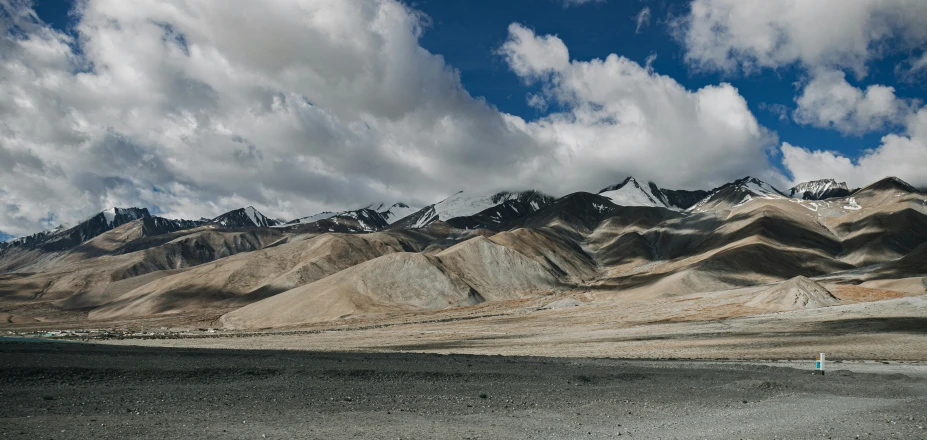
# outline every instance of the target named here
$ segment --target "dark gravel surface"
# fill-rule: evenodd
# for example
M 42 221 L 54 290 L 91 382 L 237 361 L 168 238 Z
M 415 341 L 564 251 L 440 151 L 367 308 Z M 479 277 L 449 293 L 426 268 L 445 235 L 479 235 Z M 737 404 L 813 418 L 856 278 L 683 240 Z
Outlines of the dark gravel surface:
M 48 439 L 215 438 L 421 439 L 574 438 L 732 438 L 736 439 L 799 438 L 927 438 L 927 380 L 898 374 L 867 374 L 833 371 L 823 377 L 792 368 L 683 361 L 641 361 L 412 354 L 370 354 L 141 348 L 69 343 L 0 342 L 0 438 Z

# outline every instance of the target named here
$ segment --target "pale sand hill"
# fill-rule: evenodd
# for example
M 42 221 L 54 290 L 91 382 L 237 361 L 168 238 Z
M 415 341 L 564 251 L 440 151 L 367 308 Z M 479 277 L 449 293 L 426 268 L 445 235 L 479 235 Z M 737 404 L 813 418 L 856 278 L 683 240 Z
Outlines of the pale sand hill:
M 839 304 L 840 300 L 835 297 L 825 288 L 814 281 L 801 275 L 769 289 L 762 293 L 745 305 L 769 311 L 788 311 L 826 307 Z
M 577 244 L 549 231 L 534 229 L 520 228 L 515 230 L 498 233 L 488 238 L 493 242 L 516 251 L 538 262 L 552 273 L 572 282 L 580 282 L 592 279 L 597 276 L 598 269 L 595 261 Z
M 661 299 L 706 292 L 725 291 L 740 286 L 710 272 L 691 269 L 685 269 L 668 273 L 654 278 L 655 281 L 639 286 L 613 291 L 604 291 L 593 295 L 597 298 L 611 298 L 618 296 L 623 298 L 644 300 L 651 299 Z
M 543 265 L 519 252 L 498 244 L 484 237 L 475 237 L 430 257 L 421 254 L 403 253 L 383 256 L 350 268 L 311 284 L 265 299 L 223 316 L 222 323 L 226 328 L 266 328 L 297 325 L 331 320 L 359 314 L 372 315 L 402 310 L 426 310 L 471 305 L 484 301 L 499 301 L 519 298 L 527 294 L 550 290 L 560 284 L 557 278 Z
M 416 253 L 397 253 L 378 258 L 355 266 L 319 281 L 286 292 L 252 304 L 222 316 L 221 321 L 226 328 L 268 328 L 288 326 L 333 320 L 359 314 L 374 314 L 397 310 L 438 309 L 476 304 L 484 300 L 468 284 L 453 274 L 448 272 L 431 258 Z
M 498 244 L 484 237 L 477 237 L 447 249 L 437 254 L 436 258 L 449 270 L 472 286 L 483 298 L 489 301 L 511 299 L 529 292 L 548 290 L 560 284 L 557 278 L 543 265 L 514 250 Z

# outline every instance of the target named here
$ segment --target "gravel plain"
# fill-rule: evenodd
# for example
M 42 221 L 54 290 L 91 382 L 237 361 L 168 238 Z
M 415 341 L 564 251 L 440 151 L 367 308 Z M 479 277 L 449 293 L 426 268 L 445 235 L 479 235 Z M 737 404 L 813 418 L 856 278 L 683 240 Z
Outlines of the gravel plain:
M 927 438 L 927 378 L 920 363 L 867 364 L 863 370 L 834 363 L 826 376 L 790 366 L 736 362 L 604 359 L 386 353 L 365 353 L 141 347 L 70 343 L 6 341 L 0 343 L 0 438 L 47 439 L 205 438 L 416 439 L 429 438 L 602 439 L 607 438 L 680 439 Z

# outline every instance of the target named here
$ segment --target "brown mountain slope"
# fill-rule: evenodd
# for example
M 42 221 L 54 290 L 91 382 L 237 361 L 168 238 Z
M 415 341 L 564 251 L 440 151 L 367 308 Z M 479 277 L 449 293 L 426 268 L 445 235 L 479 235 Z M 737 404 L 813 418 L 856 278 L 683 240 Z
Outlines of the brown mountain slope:
M 56 300 L 91 290 L 98 286 L 158 271 L 188 268 L 223 257 L 262 248 L 280 239 L 281 233 L 270 229 L 256 229 L 234 232 L 205 229 L 196 230 L 159 246 L 125 254 L 115 254 L 86 258 L 72 254 L 55 254 L 56 261 L 49 270 L 7 280 L 0 280 L 0 292 L 9 292 L 12 298 L 32 300 L 38 298 Z
M 368 260 L 390 253 L 401 252 L 407 248 L 417 248 L 414 243 L 400 240 L 386 232 L 366 235 L 338 234 L 324 234 L 275 246 L 247 255 L 238 255 L 220 260 L 160 279 L 124 293 L 113 301 L 90 315 L 91 319 L 121 318 L 156 313 L 178 312 L 191 303 L 201 304 L 200 307 L 209 307 L 208 298 L 222 297 L 220 303 L 214 304 L 216 308 L 229 307 L 229 302 L 242 305 L 307 284 Z
M 437 259 L 449 271 L 466 282 L 478 292 L 481 297 L 489 301 L 510 299 L 531 292 L 548 291 L 561 283 L 548 267 L 510 248 L 500 245 L 485 237 L 477 237 L 454 246 L 435 255 Z
M 398 253 L 381 257 L 358 265 L 321 280 L 249 305 L 223 316 L 220 320 L 226 328 L 271 328 L 334 320 L 360 314 L 370 315 L 398 311 L 444 308 L 476 304 L 484 300 L 467 283 L 449 272 L 433 259 L 422 254 L 408 253 Z
M 288 326 L 324 321 L 357 314 L 379 314 L 402 310 L 431 309 L 470 305 L 484 301 L 500 301 L 519 298 L 527 294 L 546 292 L 570 281 L 594 275 L 592 263 L 579 248 L 541 231 L 526 229 L 520 229 L 488 238 L 477 236 L 429 257 L 419 254 L 402 253 L 383 256 L 350 268 L 315 282 L 260 301 L 228 314 L 221 320 L 229 328 L 256 328 Z

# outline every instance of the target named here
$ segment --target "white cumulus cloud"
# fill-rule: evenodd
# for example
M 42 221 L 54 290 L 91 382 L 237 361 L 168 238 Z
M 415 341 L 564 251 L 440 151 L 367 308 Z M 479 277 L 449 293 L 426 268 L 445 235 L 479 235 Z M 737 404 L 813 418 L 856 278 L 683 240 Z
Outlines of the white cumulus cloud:
M 793 115 L 796 122 L 824 128 L 833 128 L 845 134 L 862 134 L 902 123 L 910 110 L 907 103 L 895 95 L 893 87 L 881 85 L 871 85 L 862 90 L 848 83 L 842 71 L 824 71 L 815 73 L 810 82 L 804 86 L 802 92 L 795 100 L 798 106 Z
M 781 178 L 771 171 L 766 157 L 767 147 L 775 144 L 775 136 L 758 124 L 743 98 L 733 86 L 725 83 L 690 91 L 670 77 L 661 75 L 629 59 L 615 55 L 590 61 L 570 61 L 566 47 L 558 37 L 549 35 L 540 36 L 520 25 L 512 24 L 508 38 L 501 50 L 513 71 L 530 81 L 542 81 L 545 94 L 568 109 L 527 124 L 523 127 L 542 143 L 552 145 L 557 157 L 554 176 L 569 187 L 594 188 L 606 179 L 632 174 L 642 179 L 651 179 L 668 186 L 708 187 L 750 174 L 776 181 Z
M 813 180 L 825 176 L 848 182 L 852 186 L 860 187 L 888 176 L 893 176 L 901 178 L 916 186 L 923 187 L 927 186 L 927 175 L 924 171 L 927 167 L 927 106 L 907 118 L 905 134 L 890 134 L 883 137 L 878 147 L 867 151 L 857 159 L 853 160 L 836 152 L 810 149 L 783 143 L 781 147 L 783 158 L 783 165 L 794 175 L 793 182 Z
M 402 200 L 411 203 L 431 202 L 467 184 L 477 190 L 515 185 L 534 157 L 546 154 L 532 138 L 489 104 L 471 97 L 461 85 L 458 72 L 419 46 L 421 15 L 396 1 L 328 0 L 193 2 L 178 0 L 90 0 L 80 3 L 75 39 L 37 22 L 27 2 L 2 2 L 0 17 L 0 171 L 0 232 L 21 234 L 80 219 L 109 206 L 156 206 L 169 216 L 197 218 L 252 204 L 269 215 L 290 218 L 323 210 L 362 206 L 373 200 Z
M 810 67 L 841 68 L 854 70 L 859 75 L 866 74 L 866 62 L 887 52 L 916 47 L 927 41 L 927 2 L 917 0 L 692 0 L 688 14 L 680 18 L 675 24 L 686 49 L 686 59 L 693 65 L 702 69 L 751 72 L 761 68 L 774 68 L 795 63 Z

